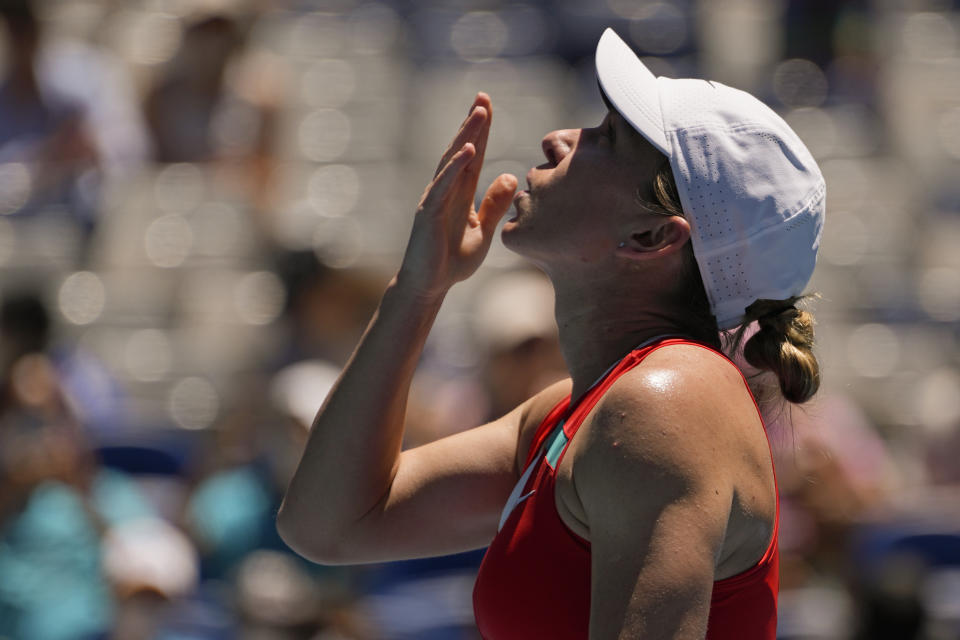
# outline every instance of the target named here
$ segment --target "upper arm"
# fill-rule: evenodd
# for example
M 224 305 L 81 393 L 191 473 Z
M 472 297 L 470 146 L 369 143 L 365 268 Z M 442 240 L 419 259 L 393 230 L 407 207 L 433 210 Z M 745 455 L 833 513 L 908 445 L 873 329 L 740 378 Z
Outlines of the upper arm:
M 347 538 L 342 540 L 335 559 L 329 558 L 324 562 L 359 563 L 442 555 L 480 548 L 489 544 L 496 533 L 501 511 L 519 476 L 517 465 L 518 452 L 529 440 L 531 433 L 554 405 L 569 392 L 570 384 L 568 380 L 554 384 L 497 420 L 402 452 L 390 488 L 377 505 L 352 527 Z
M 717 423 L 727 418 L 709 398 L 717 392 L 715 381 L 674 371 L 653 370 L 624 375 L 610 390 L 581 429 L 588 428 L 573 467 L 576 488 L 590 531 L 592 567 L 590 634 L 591 639 L 625 638 L 666 639 L 704 638 L 716 566 L 723 543 L 732 500 L 732 491 L 718 454 Z M 664 385 L 659 375 L 673 376 L 670 384 Z

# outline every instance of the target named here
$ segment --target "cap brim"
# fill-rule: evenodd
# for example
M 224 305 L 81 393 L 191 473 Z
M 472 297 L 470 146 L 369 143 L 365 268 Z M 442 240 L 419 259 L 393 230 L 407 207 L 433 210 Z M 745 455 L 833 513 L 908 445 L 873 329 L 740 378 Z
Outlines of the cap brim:
M 663 124 L 659 89 L 657 79 L 622 39 L 612 29 L 607 28 L 602 35 L 597 46 L 595 60 L 598 79 L 602 90 L 612 105 L 631 125 L 665 155 L 671 155 Z

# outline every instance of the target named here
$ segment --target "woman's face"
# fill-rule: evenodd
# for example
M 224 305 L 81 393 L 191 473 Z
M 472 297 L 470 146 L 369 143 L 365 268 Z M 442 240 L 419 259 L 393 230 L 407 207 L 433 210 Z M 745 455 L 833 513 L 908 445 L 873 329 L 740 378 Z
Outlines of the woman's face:
M 503 227 L 502 238 L 507 247 L 543 265 L 570 260 L 582 263 L 598 261 L 610 256 L 619 244 L 629 238 L 632 228 L 642 216 L 656 215 L 644 211 L 638 204 L 638 196 L 646 201 L 653 201 L 652 180 L 665 157 L 611 108 L 598 127 L 554 131 L 544 137 L 542 144 L 546 162 L 530 170 L 527 176 L 528 189 L 519 192 L 514 200 L 515 214 Z

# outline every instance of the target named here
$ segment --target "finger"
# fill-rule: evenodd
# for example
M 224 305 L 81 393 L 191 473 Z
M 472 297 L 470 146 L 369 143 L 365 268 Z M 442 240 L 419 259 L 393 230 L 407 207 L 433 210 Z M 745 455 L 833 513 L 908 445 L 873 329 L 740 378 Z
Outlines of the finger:
M 461 137 L 460 133 L 466 128 L 471 117 L 474 114 L 478 107 L 482 107 L 488 115 L 491 113 L 491 101 L 489 95 L 484 92 L 478 92 L 469 110 L 467 115 L 458 130 L 457 138 Z M 452 143 L 448 148 L 451 154 L 455 150 L 461 145 L 468 140 L 464 139 L 457 144 Z
M 489 96 L 483 92 L 478 92 L 468 112 L 468 113 L 461 126 L 462 127 L 473 112 L 478 106 L 483 106 L 489 113 L 490 100 Z
M 468 112 L 468 116 L 476 107 L 481 106 L 485 108 L 489 114 L 490 110 L 491 102 L 489 95 L 482 91 L 478 92 L 471 107 L 470 112 Z
M 423 207 L 428 208 L 447 196 L 456 180 L 475 155 L 476 149 L 472 142 L 463 145 L 450 159 L 438 174 L 428 188 L 423 199 Z
M 486 110 L 487 115 L 480 127 L 476 135 L 472 140 L 475 144 L 477 148 L 477 153 L 475 158 L 471 165 L 471 167 L 478 175 L 483 164 L 489 133 L 492 123 L 492 102 L 487 94 L 480 92 L 477 97 L 478 104 Z
M 491 237 L 497 225 L 509 208 L 518 184 L 517 178 L 510 174 L 501 174 L 491 184 L 482 200 L 478 214 L 484 237 Z
M 491 100 L 489 95 L 482 91 L 477 93 L 475 100 L 475 104 L 483 106 L 489 110 L 491 104 Z
M 436 176 L 457 150 L 461 148 L 463 144 L 469 141 L 474 141 L 480 125 L 483 119 L 487 118 L 489 113 L 489 98 L 484 94 L 478 94 L 471 109 L 454 138 L 449 145 L 441 157 L 435 172 Z
M 434 174 L 438 175 L 442 169 L 449 161 L 456 152 L 467 142 L 471 141 L 476 135 L 482 121 L 487 115 L 485 108 L 479 107 L 475 107 L 463 124 L 461 128 L 449 145 L 442 156 Z
M 492 104 L 488 95 L 481 92 L 478 97 L 483 97 L 483 103 L 487 112 L 487 117 L 481 122 L 476 134 L 470 139 L 477 146 L 477 154 L 467 167 L 465 171 L 468 176 L 464 183 L 464 193 L 468 193 L 470 198 L 472 199 L 477 190 L 480 175 L 483 165 L 490 129 L 492 122 Z

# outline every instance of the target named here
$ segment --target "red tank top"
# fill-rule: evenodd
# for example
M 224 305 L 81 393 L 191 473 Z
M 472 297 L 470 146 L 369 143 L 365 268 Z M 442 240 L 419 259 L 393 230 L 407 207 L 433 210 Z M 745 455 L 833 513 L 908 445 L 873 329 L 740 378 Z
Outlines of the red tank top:
M 590 543 L 569 529 L 558 516 L 554 499 L 555 475 L 569 442 L 591 409 L 619 376 L 636 366 L 651 352 L 666 345 L 687 344 L 709 348 L 682 338 L 666 338 L 636 349 L 608 371 L 571 410 L 569 396 L 550 412 L 535 432 L 522 476 L 505 508 L 498 532 L 484 556 L 474 588 L 473 601 L 478 629 L 485 640 L 527 640 L 534 638 L 582 640 L 588 637 L 591 577 Z M 735 576 L 714 582 L 706 640 L 775 640 L 779 581 L 779 499 L 777 495 L 776 527 L 766 552 L 755 566 Z

